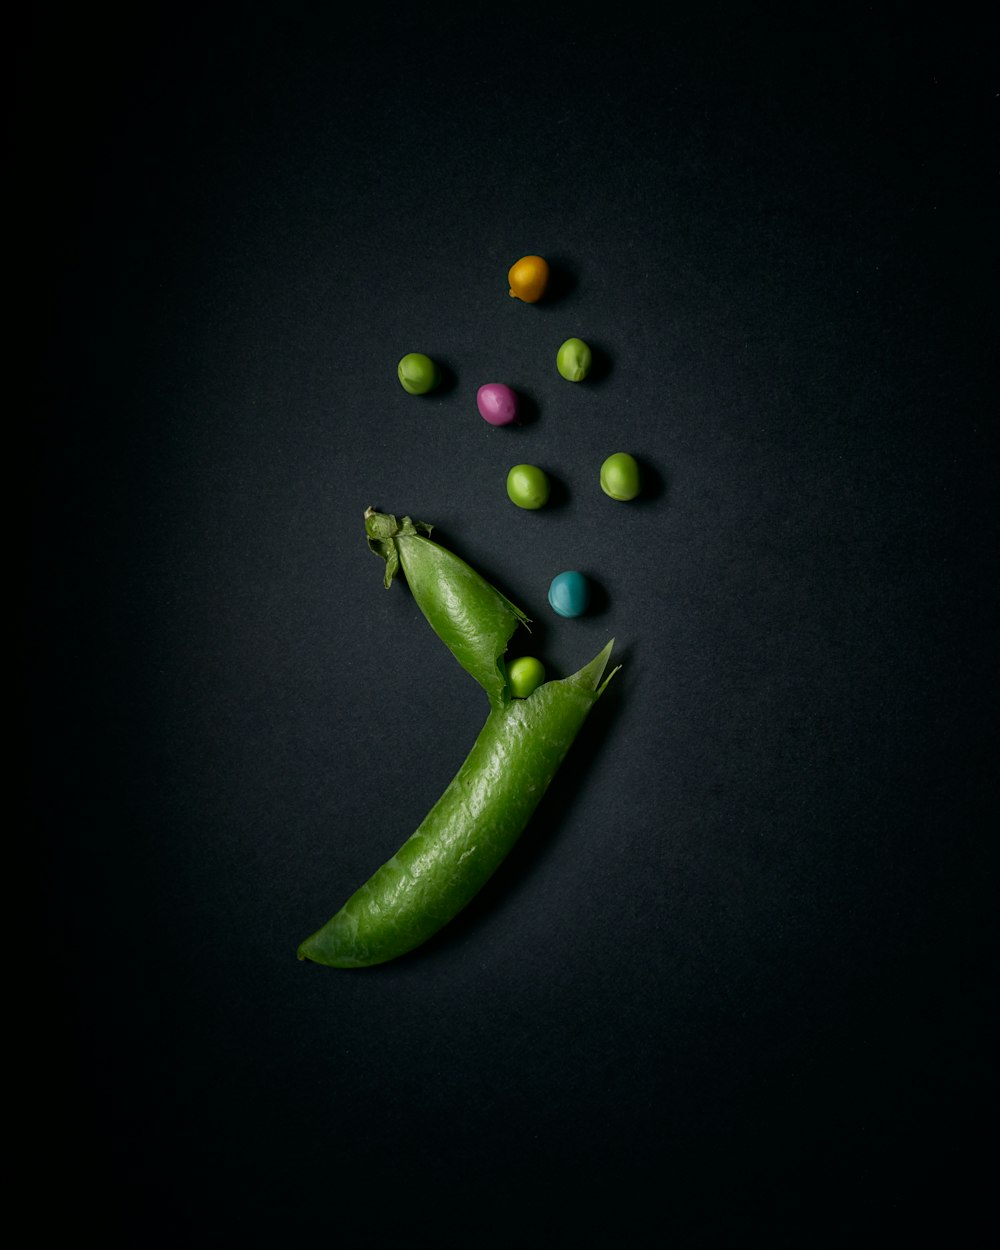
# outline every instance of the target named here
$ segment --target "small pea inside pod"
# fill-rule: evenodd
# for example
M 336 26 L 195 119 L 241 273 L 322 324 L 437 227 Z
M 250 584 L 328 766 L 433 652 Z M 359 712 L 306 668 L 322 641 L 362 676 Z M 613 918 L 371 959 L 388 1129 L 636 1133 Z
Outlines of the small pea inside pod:
M 508 496 L 515 505 L 526 510 L 537 510 L 547 503 L 550 493 L 550 484 L 545 472 L 537 466 L 526 464 L 513 466 L 508 474 L 506 487 Z
M 542 257 L 535 255 L 528 255 L 517 261 L 508 271 L 509 295 L 528 303 L 538 302 L 544 294 L 549 280 L 549 266 Z
M 586 378 L 590 371 L 592 363 L 592 352 L 588 345 L 579 338 L 570 338 L 564 342 L 558 350 L 556 363 L 559 374 L 568 381 L 579 382 Z
M 608 457 L 602 465 L 600 473 L 600 485 L 605 494 L 618 501 L 630 501 L 639 495 L 641 487 L 639 465 L 629 453 L 619 452 Z
M 440 384 L 440 372 L 436 363 L 427 355 L 420 353 L 409 353 L 400 360 L 397 367 L 397 373 L 400 383 L 408 393 L 418 395 L 425 394 L 435 389 Z
M 541 662 L 534 657 L 524 656 L 514 660 L 507 666 L 507 678 L 512 697 L 522 699 L 526 698 L 545 682 L 545 669 Z

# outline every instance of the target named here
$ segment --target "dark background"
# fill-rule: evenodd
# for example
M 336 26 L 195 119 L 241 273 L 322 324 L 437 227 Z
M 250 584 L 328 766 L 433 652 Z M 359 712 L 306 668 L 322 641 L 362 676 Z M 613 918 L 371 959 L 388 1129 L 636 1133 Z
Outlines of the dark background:
M 33 383 L 35 813 L 47 942 L 33 942 L 46 1171 L 79 1228 L 112 1245 L 300 1245 L 367 1237 L 631 1239 L 645 1224 L 683 1244 L 938 1236 L 980 1245 L 991 1226 L 985 1133 L 992 1121 L 988 896 L 995 766 L 994 247 L 996 86 L 985 32 L 955 11 L 806 15 L 798 25 L 715 5 L 641 18 L 630 7 L 434 6 L 423 13 L 372 2 L 358 9 L 43 11 L 17 39 L 14 121 L 23 358 Z M 530 646 L 561 676 L 615 637 L 622 666 L 517 850 L 469 911 L 421 951 L 382 968 L 346 973 L 296 962 L 295 949 L 412 831 L 457 768 L 485 717 L 485 700 L 427 628 L 401 582 L 386 593 L 361 528 L 366 505 L 422 519 L 538 621 Z M 542 253 L 557 269 L 556 297 L 534 308 L 507 298 L 506 269 L 523 253 Z M 543 465 L 558 484 L 557 506 L 527 514 L 505 499 L 505 471 L 519 460 Z M 551 576 L 580 567 L 600 588 L 591 617 L 558 621 L 544 600 Z M 486 380 L 512 383 L 529 402 L 523 429 L 490 429 L 475 413 L 475 389 Z M 620 449 L 643 461 L 648 492 L 633 505 L 612 504 L 596 484 L 600 461 Z M 415 349 L 446 365 L 448 386 L 426 399 L 405 395 L 394 377 L 398 357 Z M 555 348 L 572 334 L 598 349 L 597 377 L 574 387 L 555 374 Z

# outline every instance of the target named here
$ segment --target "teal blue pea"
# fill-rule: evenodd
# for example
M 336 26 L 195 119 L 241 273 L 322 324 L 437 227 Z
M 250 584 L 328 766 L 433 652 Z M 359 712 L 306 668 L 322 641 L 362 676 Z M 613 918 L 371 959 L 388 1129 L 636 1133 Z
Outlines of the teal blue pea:
M 589 602 L 590 594 L 589 584 L 585 576 L 576 571 L 565 571 L 556 576 L 552 581 L 548 593 L 549 604 L 558 615 L 568 618 L 578 617 L 585 612 Z

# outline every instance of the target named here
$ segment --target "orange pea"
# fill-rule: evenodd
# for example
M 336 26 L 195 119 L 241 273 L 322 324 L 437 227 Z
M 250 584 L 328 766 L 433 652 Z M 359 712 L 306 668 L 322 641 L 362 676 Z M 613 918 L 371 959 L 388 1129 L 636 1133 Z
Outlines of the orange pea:
M 549 266 L 541 256 L 529 255 L 518 260 L 508 271 L 509 295 L 528 303 L 537 302 L 543 295 L 549 279 Z

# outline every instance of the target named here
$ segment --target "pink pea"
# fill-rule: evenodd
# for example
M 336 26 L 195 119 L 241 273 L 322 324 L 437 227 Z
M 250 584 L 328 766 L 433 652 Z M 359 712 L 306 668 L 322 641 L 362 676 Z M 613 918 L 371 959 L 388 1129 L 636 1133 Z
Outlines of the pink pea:
M 507 385 L 499 383 L 489 383 L 480 387 L 477 393 L 477 407 L 482 417 L 489 423 L 496 426 L 506 425 L 516 422 L 518 413 L 518 402 L 516 393 Z

